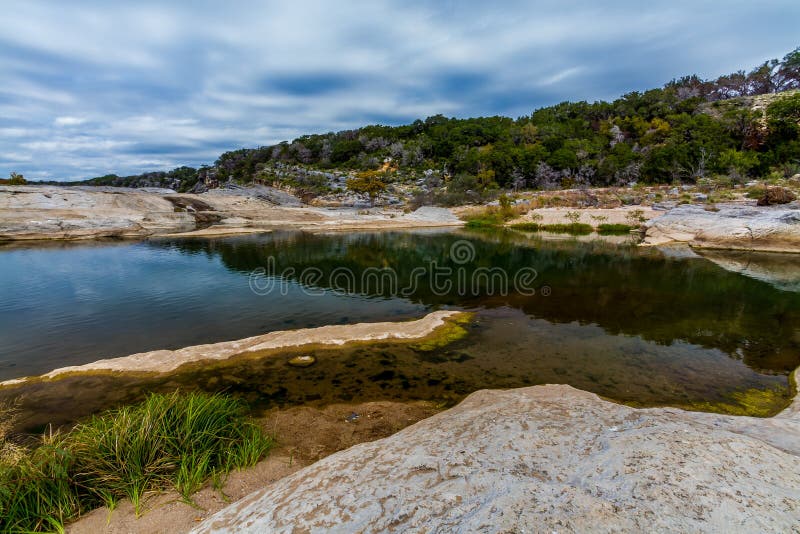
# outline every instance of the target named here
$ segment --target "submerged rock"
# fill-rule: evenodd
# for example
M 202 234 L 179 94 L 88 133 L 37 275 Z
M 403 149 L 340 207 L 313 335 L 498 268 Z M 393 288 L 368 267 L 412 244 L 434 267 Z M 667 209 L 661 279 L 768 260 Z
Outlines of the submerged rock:
M 296 367 L 302 367 L 300 368 L 308 367 L 316 363 L 316 358 L 311 355 L 300 355 L 289 359 L 287 363 L 291 366 Z
M 201 524 L 194 532 L 442 532 L 597 531 L 788 532 L 800 523 L 800 406 L 795 405 L 772 419 L 727 416 L 670 409 L 635 409 L 601 400 L 598 396 L 566 386 L 550 385 L 503 391 L 478 391 L 454 408 L 420 422 L 388 438 L 359 445 L 326 458 L 235 503 Z

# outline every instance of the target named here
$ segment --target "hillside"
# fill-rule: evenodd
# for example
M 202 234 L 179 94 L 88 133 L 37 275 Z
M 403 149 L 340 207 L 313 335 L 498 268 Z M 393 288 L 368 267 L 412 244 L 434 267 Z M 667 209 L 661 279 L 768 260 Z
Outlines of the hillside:
M 770 60 L 747 73 L 741 71 L 709 81 L 690 75 L 673 81 L 658 89 L 629 93 L 612 102 L 567 102 L 533 111 L 530 115 L 514 119 L 501 116 L 461 119 L 437 115 L 402 126 L 371 125 L 354 130 L 304 136 L 275 145 L 226 152 L 212 165 L 196 169 L 184 166 L 169 172 L 154 172 L 128 177 L 109 175 L 82 182 L 87 184 L 141 187 L 168 187 L 181 191 L 200 191 L 226 181 L 272 183 L 312 196 L 345 188 L 345 178 L 354 173 L 372 171 L 368 176 L 386 182 L 405 182 L 429 193 L 427 201 L 444 203 L 467 199 L 498 188 L 558 188 L 621 185 L 633 182 L 654 183 L 692 182 L 710 176 L 723 176 L 736 183 L 770 175 L 790 176 L 800 171 L 800 67 L 800 47 L 780 60 Z

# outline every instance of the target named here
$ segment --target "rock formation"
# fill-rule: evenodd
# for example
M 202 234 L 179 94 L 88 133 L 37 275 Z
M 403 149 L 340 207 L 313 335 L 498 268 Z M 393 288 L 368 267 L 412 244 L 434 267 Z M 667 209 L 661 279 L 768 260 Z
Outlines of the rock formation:
M 800 252 L 800 207 L 793 204 L 782 206 L 761 207 L 739 204 L 719 204 L 716 211 L 710 211 L 701 206 L 686 204 L 676 207 L 662 216 L 647 223 L 647 231 L 644 243 L 650 245 L 659 245 L 671 242 L 685 242 L 696 247 L 785 252 Z
M 596 531 L 788 532 L 800 525 L 800 407 L 797 402 L 776 417 L 765 419 L 698 413 L 666 408 L 635 409 L 602 400 L 597 396 L 562 384 L 503 391 L 478 391 L 454 408 L 420 422 L 388 438 L 359 445 L 326 458 L 239 501 L 203 522 L 194 532 L 572 532 Z

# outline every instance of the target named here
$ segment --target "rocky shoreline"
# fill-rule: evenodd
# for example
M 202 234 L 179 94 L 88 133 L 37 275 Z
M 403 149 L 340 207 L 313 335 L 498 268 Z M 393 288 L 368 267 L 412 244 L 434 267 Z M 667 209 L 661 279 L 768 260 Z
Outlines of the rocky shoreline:
M 800 205 L 794 203 L 778 206 L 757 206 L 753 203 L 740 203 L 718 204 L 712 211 L 702 206 L 686 204 L 672 208 L 663 215 L 648 222 L 644 245 L 660 245 L 677 242 L 686 243 L 696 248 L 762 251 L 767 252 L 800 252 Z
M 307 230 L 405 228 L 459 226 L 463 224 L 455 215 L 443 208 L 422 208 L 409 214 L 395 208 L 356 209 L 352 208 L 331 209 L 301 206 L 298 200 L 285 193 L 279 195 L 271 188 L 261 188 L 270 191 L 247 189 L 228 191 L 212 191 L 202 194 L 178 194 L 170 190 L 154 189 L 103 188 L 54 186 L 0 186 L 0 241 L 29 240 L 72 240 L 110 238 L 138 238 L 154 236 L 185 236 L 190 237 L 241 234 L 284 228 Z
M 796 529 L 800 519 L 800 400 L 772 419 L 716 415 L 667 408 L 635 409 L 603 400 L 596 395 L 564 385 L 547 385 L 505 391 L 489 390 L 476 392 L 454 408 L 424 420 L 382 440 L 361 444 L 333 455 L 265 487 L 214 515 L 196 528 L 194 533 L 323 531 L 336 533 L 397 531 L 518 532 L 529 529 L 552 532 L 686 531 L 699 532 L 788 532 Z
M 363 323 L 340 325 L 331 325 L 293 330 L 276 331 L 257 336 L 231 341 L 185 347 L 177 350 L 158 350 L 115 358 L 100 360 L 82 365 L 59 368 L 38 377 L 24 377 L 0 382 L 0 388 L 20 385 L 31 380 L 54 379 L 61 376 L 85 373 L 144 373 L 159 374 L 170 373 L 187 364 L 226 360 L 237 356 L 258 355 L 283 349 L 315 345 L 328 345 L 339 346 L 356 342 L 399 341 L 421 341 L 440 333 L 447 335 L 447 329 L 458 328 L 457 323 L 471 315 L 464 312 L 442 310 L 432 312 L 419 319 L 410 321 Z
M 76 186 L 0 186 L 0 241 L 53 240 L 78 240 L 111 238 L 176 237 L 210 237 L 267 232 L 277 229 L 294 229 L 310 231 L 365 230 L 461 226 L 464 222 L 456 215 L 466 208 L 453 209 L 424 207 L 410 213 L 397 208 L 322 208 L 303 205 L 298 199 L 282 191 L 267 187 L 214 190 L 201 194 L 178 194 L 171 190 Z M 563 222 L 564 213 L 571 211 L 613 222 L 624 222 L 633 210 L 638 210 L 646 221 L 643 245 L 660 246 L 671 243 L 683 243 L 695 248 L 797 253 L 800 249 L 800 202 L 777 206 L 757 206 L 755 201 L 739 201 L 711 206 L 687 204 L 648 207 L 642 210 L 635 206 L 601 209 L 577 208 L 544 208 L 536 211 L 548 221 Z

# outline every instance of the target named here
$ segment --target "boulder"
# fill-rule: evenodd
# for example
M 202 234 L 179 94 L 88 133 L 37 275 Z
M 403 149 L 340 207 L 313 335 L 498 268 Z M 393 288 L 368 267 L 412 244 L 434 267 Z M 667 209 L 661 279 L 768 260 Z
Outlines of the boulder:
M 770 419 L 725 416 L 672 409 L 636 409 L 602 400 L 597 396 L 561 384 L 502 391 L 478 391 L 454 408 L 409 427 L 388 438 L 359 445 L 326 458 L 256 492 L 207 519 L 193 532 L 332 532 L 613 532 L 640 531 L 736 532 L 790 532 L 800 523 L 800 418 L 797 405 Z
M 742 250 L 754 250 L 784 252 L 800 252 L 800 210 L 795 205 L 762 207 L 740 204 L 716 204 L 717 211 L 709 211 L 698 205 L 683 204 L 676 207 L 659 218 L 648 221 L 646 234 L 643 245 L 660 245 L 672 242 L 684 242 L 697 247 Z

